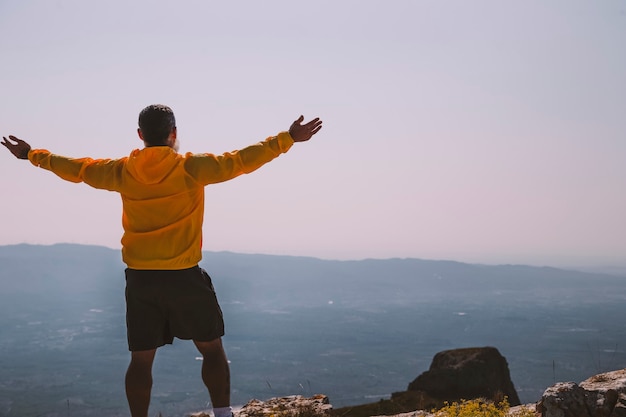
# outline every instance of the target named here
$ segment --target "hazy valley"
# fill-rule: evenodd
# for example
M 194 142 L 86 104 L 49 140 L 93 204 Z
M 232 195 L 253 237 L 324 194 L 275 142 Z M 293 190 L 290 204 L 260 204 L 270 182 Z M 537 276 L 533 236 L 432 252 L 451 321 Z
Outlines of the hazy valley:
M 579 381 L 601 371 L 626 367 L 626 277 L 525 266 L 491 266 L 411 259 L 329 261 L 310 258 L 206 252 L 202 265 L 212 277 L 225 314 L 227 333 L 224 340 L 232 369 L 234 405 L 279 395 L 325 393 L 335 406 L 371 402 L 403 389 L 429 366 L 433 355 L 441 350 L 469 346 L 496 346 L 508 361 L 511 375 L 522 402 L 536 401 L 546 387 L 557 381 Z M 73 245 L 35 246 L 0 246 L 0 416 L 127 416 L 122 380 L 129 356 L 125 337 L 124 276 L 119 251 L 100 247 Z M 179 341 L 160 350 L 156 361 L 153 410 L 172 417 L 204 408 L 208 399 L 200 380 L 198 356 L 190 342 Z

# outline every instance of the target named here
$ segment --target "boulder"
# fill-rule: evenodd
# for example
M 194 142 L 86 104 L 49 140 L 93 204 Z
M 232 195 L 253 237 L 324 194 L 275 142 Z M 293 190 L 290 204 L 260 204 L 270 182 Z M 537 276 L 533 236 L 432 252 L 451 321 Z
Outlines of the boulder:
M 511 380 L 507 361 L 495 347 L 478 347 L 474 348 L 465 348 L 443 351 L 436 354 L 428 370 L 420 375 L 408 385 L 408 391 L 421 391 L 432 397 L 449 402 L 482 398 L 498 402 L 507 397 L 510 406 L 520 405 L 520 400 Z
M 309 398 L 304 397 L 300 395 L 272 398 L 266 401 L 254 399 L 251 400 L 239 410 L 233 410 L 234 417 L 310 417 L 328 415 L 332 407 L 327 396 L 322 394 L 317 394 Z M 192 413 L 189 417 L 213 417 L 211 412 L 202 412 Z
M 578 384 L 571 382 L 564 382 L 558 383 L 546 389 L 536 409 L 542 417 L 626 417 L 626 368 L 596 375 Z
M 298 395 L 276 398 L 272 398 L 266 401 L 252 400 L 245 405 L 236 413 L 236 417 L 275 417 L 279 416 L 286 417 L 293 416 L 295 417 L 304 415 L 309 416 L 319 416 L 329 414 L 332 407 L 327 396 L 322 394 L 318 394 L 308 398 Z

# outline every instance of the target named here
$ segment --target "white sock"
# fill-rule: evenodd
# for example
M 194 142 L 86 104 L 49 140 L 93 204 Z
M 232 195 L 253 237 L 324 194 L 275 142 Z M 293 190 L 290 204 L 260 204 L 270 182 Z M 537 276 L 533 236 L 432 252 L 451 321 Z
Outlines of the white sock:
M 229 406 L 227 407 L 213 408 L 213 411 L 214 417 L 232 417 L 232 408 Z

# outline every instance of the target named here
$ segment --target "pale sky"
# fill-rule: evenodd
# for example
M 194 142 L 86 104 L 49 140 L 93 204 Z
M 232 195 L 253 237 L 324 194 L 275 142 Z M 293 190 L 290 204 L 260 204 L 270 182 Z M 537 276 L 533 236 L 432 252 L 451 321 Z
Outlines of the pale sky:
M 220 153 L 241 148 L 286 129 L 300 115 L 323 118 L 324 126 L 320 133 L 252 174 L 206 189 L 204 250 L 311 256 L 330 259 L 409 257 L 483 263 L 512 263 L 559 266 L 626 265 L 626 2 L 619 0 L 418 1 L 327 0 L 311 2 L 285 1 L 170 1 L 0 0 L 0 135 L 18 135 L 36 147 L 72 157 L 118 158 L 143 145 L 136 136 L 138 111 L 150 103 L 171 105 L 176 115 L 182 151 Z M 120 247 L 121 200 L 116 194 L 62 181 L 52 174 L 16 159 L 1 147 L 0 245 L 23 243 L 48 244 L 63 242 Z

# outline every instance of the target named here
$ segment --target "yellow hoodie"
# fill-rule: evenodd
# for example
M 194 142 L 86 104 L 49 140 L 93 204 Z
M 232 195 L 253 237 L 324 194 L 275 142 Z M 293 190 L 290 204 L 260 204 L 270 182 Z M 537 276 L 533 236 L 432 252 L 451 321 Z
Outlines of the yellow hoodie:
M 177 270 L 196 266 L 201 259 L 202 231 L 204 208 L 204 187 L 209 184 L 222 182 L 253 171 L 289 150 L 294 142 L 288 132 L 282 132 L 275 136 L 243 149 L 218 156 L 210 154 L 179 154 L 168 146 L 149 147 L 132 151 L 129 156 L 117 160 L 84 158 L 74 159 L 53 154 L 46 150 L 30 150 L 28 157 L 32 164 L 50 171 L 64 179 L 73 182 L 83 182 L 95 188 L 120 192 L 123 204 L 122 224 L 124 229 L 122 240 L 122 258 L 129 268 L 153 270 Z

